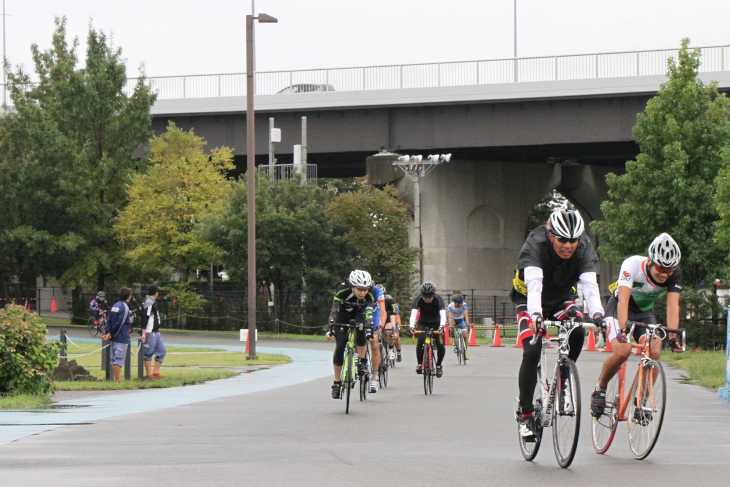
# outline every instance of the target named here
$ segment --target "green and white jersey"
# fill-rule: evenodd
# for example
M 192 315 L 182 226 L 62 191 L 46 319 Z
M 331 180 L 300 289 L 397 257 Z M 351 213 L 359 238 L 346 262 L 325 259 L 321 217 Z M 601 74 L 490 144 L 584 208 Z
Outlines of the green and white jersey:
M 632 256 L 623 261 L 614 294 L 618 299 L 618 289 L 622 286 L 631 288 L 631 298 L 629 304 L 629 309 L 634 312 L 646 311 L 652 309 L 659 296 L 664 292 L 681 292 L 682 286 L 682 277 L 681 270 L 678 266 L 673 274 L 662 284 L 655 282 L 650 275 L 647 265 L 649 261 L 647 257 L 639 256 Z

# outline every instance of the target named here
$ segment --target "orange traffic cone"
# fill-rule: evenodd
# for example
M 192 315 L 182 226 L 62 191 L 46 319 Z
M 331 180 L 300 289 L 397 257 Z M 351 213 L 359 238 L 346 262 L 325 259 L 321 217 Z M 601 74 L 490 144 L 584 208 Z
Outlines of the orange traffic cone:
M 53 313 L 57 312 L 57 307 L 56 298 L 55 295 L 52 299 L 51 310 Z
M 589 336 L 588 347 L 584 350 L 587 351 L 598 351 L 596 347 L 595 341 L 595 337 L 593 329 L 591 328 L 589 332 Z
M 521 338 L 520 340 L 519 330 L 518 328 L 517 332 L 518 332 L 516 340 L 516 344 L 512 347 L 515 348 L 524 348 L 522 342 Z
M 468 345 L 470 347 L 477 347 L 480 345 L 477 345 L 476 340 L 474 328 L 474 324 L 472 323 L 471 322 L 470 335 L 470 339 Z
M 612 348 L 610 342 L 611 341 L 607 339 L 606 341 L 606 345 L 602 351 L 602 352 L 607 353 L 612 353 Z
M 495 333 L 494 337 L 494 341 L 492 345 L 489 347 L 504 347 L 501 343 L 501 337 L 499 329 L 498 324 L 495 324 L 495 328 L 494 333 Z
M 248 336 L 247 336 L 245 349 L 245 353 L 248 354 L 249 352 L 249 346 L 250 340 Z
M 25 304 L 25 308 L 28 313 L 32 312 L 31 311 L 30 303 L 29 302 L 27 298 L 26 297 Z
M 444 329 L 445 345 L 448 346 L 450 345 L 449 328 L 449 326 L 445 326 Z

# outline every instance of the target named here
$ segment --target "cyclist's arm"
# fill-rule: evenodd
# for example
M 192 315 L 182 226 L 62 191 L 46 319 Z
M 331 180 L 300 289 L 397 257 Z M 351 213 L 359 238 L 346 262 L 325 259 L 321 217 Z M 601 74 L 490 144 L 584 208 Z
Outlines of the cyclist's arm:
M 628 313 L 629 303 L 631 296 L 631 288 L 626 286 L 619 286 L 618 291 L 619 292 L 618 299 L 617 313 L 619 330 L 626 328 L 626 322 L 628 318 Z
M 411 313 L 409 322 L 409 326 L 410 328 L 414 328 L 416 325 L 416 318 L 418 314 L 418 310 L 414 308 L 414 309 L 411 310 Z
M 589 314 L 594 319 L 597 315 L 604 316 L 605 312 L 601 302 L 597 280 L 597 276 L 595 272 L 585 272 L 580 274 L 579 279 L 581 281 L 583 290 L 583 296 L 588 306 Z
M 530 316 L 537 314 L 542 315 L 541 297 L 543 286 L 543 272 L 542 268 L 529 266 L 524 269 L 524 279 L 527 290 L 527 311 Z
M 464 319 L 466 324 L 468 325 L 470 322 L 469 317 L 468 310 L 465 309 L 464 312 Z
M 455 325 L 455 324 L 452 313 L 451 311 L 448 311 L 448 322 L 450 327 L 454 327 Z
M 675 328 L 675 329 L 679 327 L 679 309 L 680 293 L 675 292 L 671 292 L 667 294 L 667 314 L 666 312 L 667 326 L 670 328 Z M 677 334 L 671 333 L 669 337 L 674 338 Z
M 386 312 L 385 303 L 384 299 L 382 299 L 378 301 L 379 315 L 379 325 L 378 323 L 379 328 L 383 328 L 386 322 L 387 313 Z
M 441 309 L 439 315 L 440 313 L 440 318 L 439 329 L 443 329 L 445 327 L 446 321 L 446 313 L 444 309 Z

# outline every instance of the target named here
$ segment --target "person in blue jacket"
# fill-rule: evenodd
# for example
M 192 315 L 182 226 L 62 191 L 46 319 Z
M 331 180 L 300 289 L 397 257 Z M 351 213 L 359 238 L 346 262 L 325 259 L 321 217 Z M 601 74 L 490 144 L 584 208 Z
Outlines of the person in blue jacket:
M 129 305 L 132 295 L 132 289 L 124 287 L 119 290 L 118 296 L 119 300 L 112 307 L 108 315 L 106 329 L 107 333 L 101 338 L 110 341 L 110 346 L 111 360 L 114 377 L 116 382 L 121 382 L 121 370 L 125 362 L 127 347 L 129 347 L 131 323 L 131 311 Z

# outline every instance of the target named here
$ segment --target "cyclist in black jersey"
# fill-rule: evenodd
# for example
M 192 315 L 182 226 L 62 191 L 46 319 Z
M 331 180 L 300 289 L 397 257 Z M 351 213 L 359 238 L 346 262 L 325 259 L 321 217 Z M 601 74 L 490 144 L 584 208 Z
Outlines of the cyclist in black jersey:
M 370 274 L 361 270 L 356 270 L 351 272 L 347 281 L 339 285 L 335 292 L 330 317 L 330 329 L 327 334 L 327 340 L 336 339 L 336 347 L 333 355 L 334 377 L 334 383 L 332 387 L 332 396 L 335 400 L 340 398 L 341 374 L 348 333 L 347 325 L 351 319 L 358 325 L 362 325 L 362 329 L 357 329 L 355 339 L 358 356 L 358 374 L 363 375 L 369 373 L 366 358 L 367 340 L 373 340 L 373 310 L 376 305 L 376 294 Z
M 559 209 L 551 214 L 547 224 L 537 228 L 529 234 L 520 252 L 513 287 L 510 296 L 516 306 L 518 325 L 518 341 L 522 343 L 523 357 L 519 373 L 519 400 L 522 417 L 519 434 L 527 441 L 535 441 L 535 428 L 533 414 L 533 395 L 537 380 L 537 371 L 542 345 L 540 339 L 532 346 L 530 342 L 543 316 L 558 320 L 573 316 L 584 319 L 576 303 L 575 287 L 578 281 L 582 282 L 584 299 L 595 322 L 602 323 L 604 312 L 601 304 L 597 280 L 599 261 L 589 239 L 584 233 L 584 223 L 578 211 Z M 581 351 L 585 335 L 582 328 L 570 334 L 570 359 L 576 361 Z M 570 398 L 561 396 L 561 400 L 570 405 Z
M 386 322 L 385 327 L 385 332 L 389 345 L 395 345 L 397 356 L 397 362 L 401 362 L 401 351 L 402 343 L 400 335 L 400 324 L 399 308 L 397 304 L 390 295 L 385 295 Z
M 422 284 L 421 289 L 421 294 L 417 296 L 413 302 L 409 326 L 411 333 L 417 328 L 420 332 L 427 328 L 443 332 L 446 321 L 446 315 L 444 302 L 441 296 L 436 293 L 435 285 L 431 282 L 427 281 Z M 442 366 L 442 362 L 445 355 L 445 346 L 443 342 L 442 334 L 435 341 L 437 349 L 437 363 L 436 376 L 440 378 L 443 374 Z M 417 355 L 418 364 L 416 370 L 419 375 L 422 371 L 422 362 L 424 350 L 423 350 L 426 337 L 426 334 L 418 334 Z
M 671 236 L 663 232 L 649 245 L 648 256 L 630 256 L 622 264 L 614 292 L 606 307 L 607 340 L 611 345 L 612 353 L 604 362 L 597 386 L 592 394 L 591 405 L 592 414 L 596 417 L 602 416 L 605 410 L 606 392 L 607 385 L 631 354 L 630 338 L 624 332 L 627 320 L 648 324 L 655 324 L 654 303 L 661 294 L 667 292 L 666 315 L 666 326 L 675 329 L 679 327 L 680 309 L 680 294 L 682 287 L 682 274 L 679 264 L 681 257 L 680 248 Z M 650 344 L 649 357 L 655 360 L 660 360 L 662 340 L 655 336 Z M 633 336 L 637 344 L 645 339 L 646 327 L 635 327 Z M 682 352 L 682 344 L 672 332 L 669 341 L 673 352 Z M 634 411 L 639 420 L 643 410 L 638 406 Z

